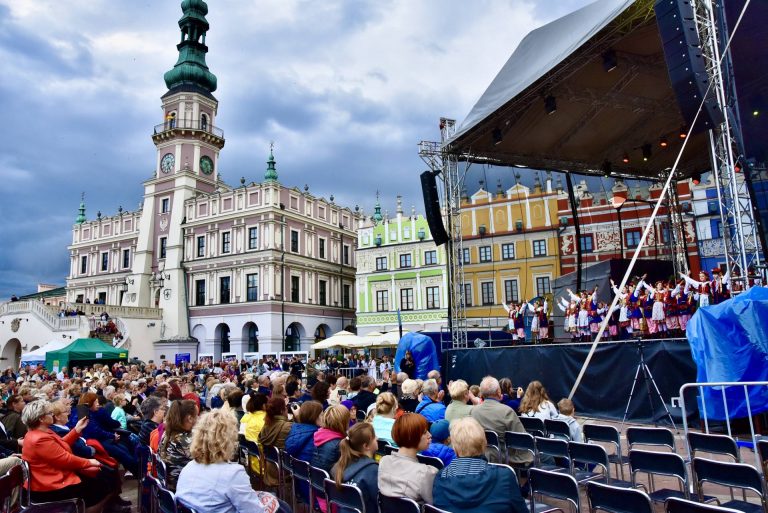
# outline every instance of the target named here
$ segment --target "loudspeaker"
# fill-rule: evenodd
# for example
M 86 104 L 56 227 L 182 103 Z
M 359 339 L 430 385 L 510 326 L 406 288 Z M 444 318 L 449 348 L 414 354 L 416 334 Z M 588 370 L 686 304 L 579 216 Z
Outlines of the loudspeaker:
M 689 0 L 656 0 L 654 7 L 660 37 L 662 42 L 671 85 L 675 93 L 681 113 L 687 125 L 691 126 L 706 93 L 706 102 L 691 133 L 696 133 L 711 129 L 723 122 L 723 115 L 716 100 L 715 91 L 711 90 L 707 93 L 709 81 L 701 48 L 701 42 L 696 28 L 694 11 Z
M 424 202 L 426 218 L 434 241 L 437 246 L 444 244 L 449 240 L 448 234 L 446 232 L 443 224 L 435 175 L 430 171 L 425 171 L 420 176 Z

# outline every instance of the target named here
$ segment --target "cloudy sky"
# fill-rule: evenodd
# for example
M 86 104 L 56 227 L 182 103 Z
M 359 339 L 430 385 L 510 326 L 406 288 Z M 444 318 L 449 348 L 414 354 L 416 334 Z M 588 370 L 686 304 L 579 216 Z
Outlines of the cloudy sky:
M 218 78 L 218 124 L 227 136 L 219 167 L 226 182 L 236 185 L 242 175 L 249 181 L 262 179 L 270 142 L 274 141 L 280 181 L 293 187 L 308 184 L 313 194 L 371 211 L 377 189 L 381 191 L 383 207 L 393 213 L 396 194 L 403 194 L 405 207 L 423 211 L 418 174 L 426 168 L 416 153 L 419 140 L 438 140 L 438 117 L 447 116 L 461 122 L 522 38 L 529 30 L 587 4 L 590 0 L 314 0 L 209 0 L 208 66 Z M 0 298 L 34 292 L 37 282 L 64 284 L 68 267 L 67 247 L 81 192 L 85 192 L 88 218 L 136 208 L 142 196 L 141 182 L 151 175 L 156 153 L 150 137 L 153 125 L 161 122 L 160 97 L 166 90 L 162 76 L 177 60 L 179 1 L 97 0 L 63 2 L 59 0 L 0 0 L 0 110 L 4 119 L 0 147 Z M 497 174 L 492 169 L 486 179 L 495 185 Z

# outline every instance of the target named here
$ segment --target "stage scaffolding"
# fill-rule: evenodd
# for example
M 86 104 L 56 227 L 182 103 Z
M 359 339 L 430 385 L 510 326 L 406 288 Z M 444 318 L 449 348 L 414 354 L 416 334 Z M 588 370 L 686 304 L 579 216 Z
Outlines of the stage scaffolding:
M 440 117 L 441 142 L 423 141 L 419 142 L 419 155 L 434 173 L 442 179 L 444 194 L 444 208 L 443 215 L 446 222 L 446 231 L 449 237 L 446 250 L 448 279 L 448 321 L 452 347 L 456 349 L 467 347 L 467 330 L 464 294 L 464 253 L 460 210 L 463 179 L 458 166 L 458 156 L 445 151 L 445 143 L 455 134 L 455 120 Z

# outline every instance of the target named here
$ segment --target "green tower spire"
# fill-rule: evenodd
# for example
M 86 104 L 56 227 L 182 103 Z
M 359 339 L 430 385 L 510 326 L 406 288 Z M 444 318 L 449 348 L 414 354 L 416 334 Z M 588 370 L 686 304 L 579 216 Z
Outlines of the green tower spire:
M 372 218 L 375 224 L 380 224 L 383 218 L 383 217 L 381 213 L 381 206 L 379 200 L 379 192 L 377 189 L 376 196 L 376 203 L 374 209 L 374 213 L 372 216 Z
M 82 193 L 81 198 L 81 202 L 79 208 L 79 212 L 75 222 L 77 224 L 82 224 L 86 222 L 85 209 L 86 209 L 84 201 L 84 193 Z
M 209 70 L 205 60 L 205 55 L 208 49 L 205 43 L 206 33 L 209 29 L 209 24 L 205 17 L 208 12 L 208 6 L 204 0 L 183 0 L 181 4 L 183 15 L 178 24 L 181 30 L 181 41 L 177 46 L 179 53 L 179 58 L 173 69 L 165 73 L 164 78 L 169 91 L 181 87 L 188 87 L 192 89 L 201 89 L 205 92 L 210 93 L 215 92 L 217 85 L 217 78 Z
M 275 159 L 273 155 L 273 144 L 270 144 L 270 154 L 267 163 L 268 166 L 264 177 L 265 181 L 272 182 L 278 182 L 278 175 L 275 167 L 276 163 Z

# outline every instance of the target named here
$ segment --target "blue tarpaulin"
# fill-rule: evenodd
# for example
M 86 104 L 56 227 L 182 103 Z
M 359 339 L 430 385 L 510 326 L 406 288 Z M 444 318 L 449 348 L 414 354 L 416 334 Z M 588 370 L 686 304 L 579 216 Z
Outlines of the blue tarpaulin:
M 699 308 L 688 324 L 687 333 L 693 359 L 697 367 L 697 382 L 733 382 L 768 381 L 768 287 L 753 287 L 749 291 L 717 305 Z M 723 399 L 723 391 L 719 388 L 703 388 L 699 400 L 700 411 L 704 411 L 702 404 L 706 406 L 707 418 L 719 420 L 749 416 L 743 386 L 726 388 L 727 414 Z M 748 387 L 751 414 L 768 411 L 768 387 Z
M 420 333 L 406 333 L 401 339 L 398 345 L 395 357 L 395 368 L 396 372 L 400 372 L 400 362 L 405 356 L 406 351 L 411 351 L 416 367 L 416 378 L 424 380 L 427 379 L 427 374 L 432 370 L 440 370 L 440 365 L 435 346 L 433 340 L 429 337 Z

